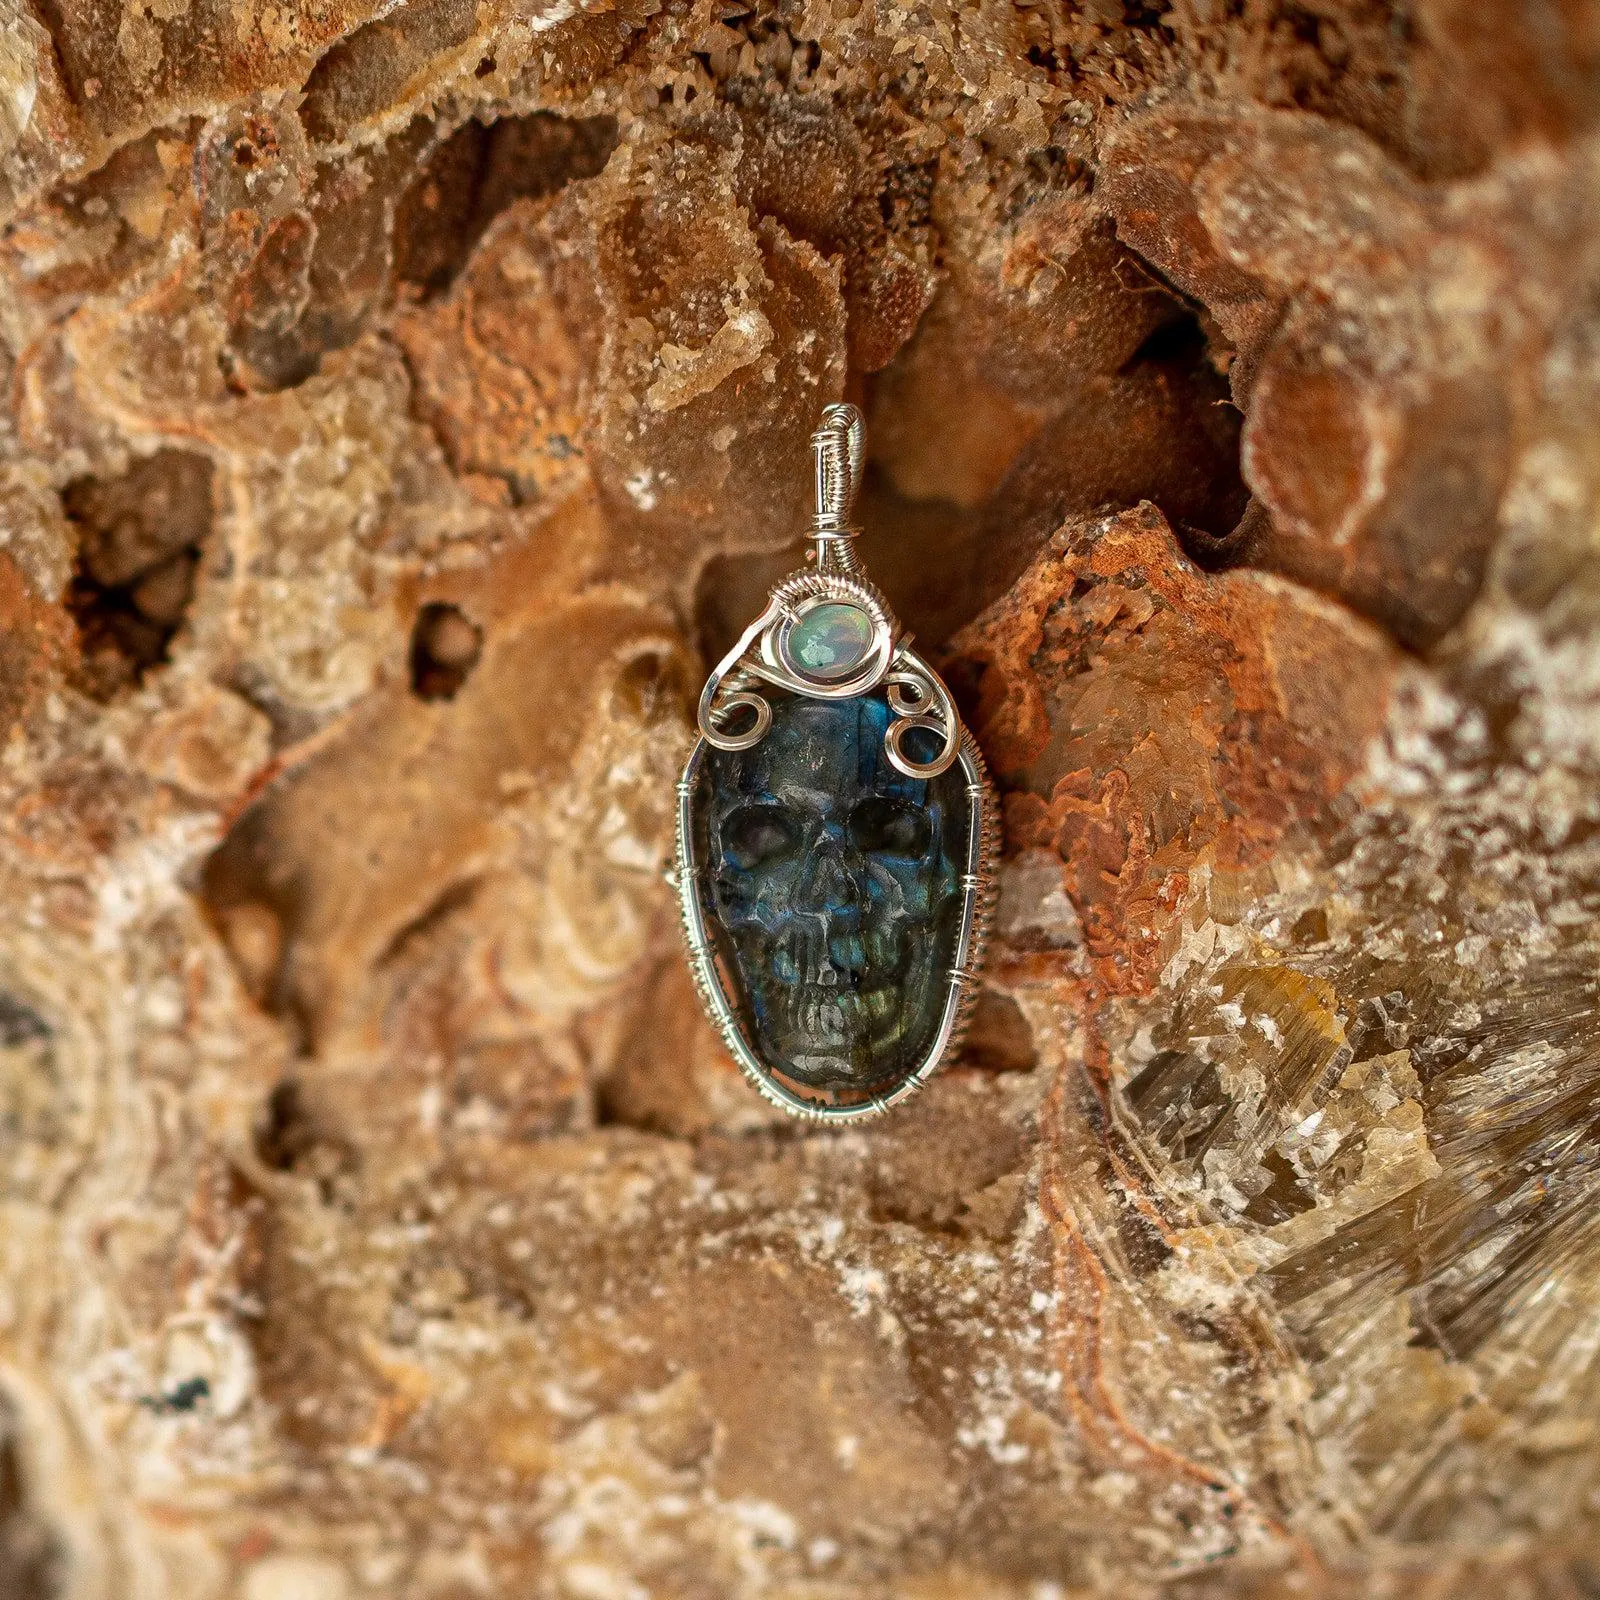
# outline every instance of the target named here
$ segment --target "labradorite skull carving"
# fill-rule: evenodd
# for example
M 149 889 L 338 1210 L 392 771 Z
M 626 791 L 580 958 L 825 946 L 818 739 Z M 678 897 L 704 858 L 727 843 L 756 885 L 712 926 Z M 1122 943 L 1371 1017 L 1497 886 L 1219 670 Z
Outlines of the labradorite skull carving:
M 931 781 L 907 779 L 890 765 L 882 743 L 890 712 L 880 695 L 842 702 L 786 698 L 775 703 L 773 725 L 758 746 L 742 752 L 709 751 L 696 798 L 704 846 L 700 856 L 744 1020 L 763 1062 L 808 1089 L 850 1093 L 878 1093 L 916 1070 L 934 1042 L 944 1008 L 962 901 L 960 877 L 967 850 L 968 808 L 960 765 Z

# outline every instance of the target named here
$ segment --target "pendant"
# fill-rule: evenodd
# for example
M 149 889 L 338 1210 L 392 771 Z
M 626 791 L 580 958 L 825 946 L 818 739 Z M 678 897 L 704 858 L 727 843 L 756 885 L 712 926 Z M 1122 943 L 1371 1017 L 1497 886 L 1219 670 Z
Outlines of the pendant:
M 998 838 L 997 805 L 982 756 L 941 679 L 920 655 L 858 560 L 850 518 L 862 466 L 863 425 L 854 406 L 833 405 L 812 440 L 816 473 L 815 562 L 785 578 L 706 682 L 698 705 L 698 737 L 678 786 L 676 882 L 689 961 L 707 1014 L 747 1077 L 766 1098 L 798 1116 L 840 1121 L 881 1113 L 918 1090 L 961 1037 L 985 943 Z

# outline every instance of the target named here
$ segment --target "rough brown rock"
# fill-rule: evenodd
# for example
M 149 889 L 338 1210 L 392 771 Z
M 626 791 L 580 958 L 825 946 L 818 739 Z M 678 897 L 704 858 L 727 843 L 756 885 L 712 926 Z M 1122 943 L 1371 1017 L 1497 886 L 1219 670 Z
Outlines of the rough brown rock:
M 0 19 L 0 1130 L 0 1589 L 5 1600 L 441 1600 L 626 1597 L 1581 1596 L 1600 1572 L 1600 1184 L 1593 1153 L 1600 1112 L 1600 12 L 1585 0 L 1157 4 L 413 0 L 396 6 L 18 0 Z M 700 674 L 797 551 L 814 418 L 843 395 L 870 414 L 865 557 L 954 686 L 1003 786 L 1007 838 L 992 964 L 967 1053 L 904 1113 L 845 1134 L 796 1129 L 752 1095 L 698 1015 L 660 873 Z

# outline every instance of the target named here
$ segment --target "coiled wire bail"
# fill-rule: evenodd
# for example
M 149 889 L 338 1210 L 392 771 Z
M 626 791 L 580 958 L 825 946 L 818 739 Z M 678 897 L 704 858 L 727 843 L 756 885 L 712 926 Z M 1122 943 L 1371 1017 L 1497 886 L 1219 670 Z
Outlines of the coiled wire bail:
M 860 485 L 864 451 L 864 423 L 858 408 L 845 402 L 828 406 L 811 440 L 814 461 L 816 503 L 812 534 L 816 542 L 817 570 L 855 576 L 861 571 L 853 543 L 859 531 L 849 520 Z

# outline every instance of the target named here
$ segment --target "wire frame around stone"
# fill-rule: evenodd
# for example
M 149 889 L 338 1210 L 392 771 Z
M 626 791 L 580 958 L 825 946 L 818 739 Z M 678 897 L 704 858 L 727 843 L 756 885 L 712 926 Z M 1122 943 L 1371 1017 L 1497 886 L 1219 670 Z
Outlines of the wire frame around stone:
M 863 424 L 854 406 L 829 406 L 813 439 L 817 502 L 813 519 L 814 563 L 777 584 L 764 607 L 708 676 L 696 712 L 699 736 L 678 785 L 676 885 L 687 952 L 698 992 L 710 1019 L 746 1077 L 766 1099 L 796 1115 L 823 1122 L 879 1115 L 918 1091 L 960 1040 L 968 1019 L 987 938 L 999 837 L 997 803 L 981 753 L 940 676 L 912 646 L 882 593 L 866 577 L 853 546 L 858 531 L 849 519 L 862 472 Z M 773 693 L 835 703 L 880 693 L 889 712 L 883 735 L 883 757 L 904 778 L 932 782 L 960 763 L 966 809 L 965 845 L 957 882 L 961 898 L 954 939 L 941 978 L 945 989 L 936 1025 L 912 1067 L 893 1075 L 892 1085 L 829 1098 L 803 1092 L 766 1060 L 741 1018 L 734 980 L 714 935 L 696 848 L 695 797 L 709 751 L 746 752 L 761 743 L 773 726 Z M 921 757 L 906 745 L 913 733 L 935 748 Z
M 819 1122 L 842 1122 L 880 1115 L 916 1094 L 964 1038 L 986 950 L 999 848 L 999 823 L 996 799 L 983 757 L 969 731 L 963 729 L 958 754 L 964 775 L 968 815 L 966 860 L 959 882 L 963 898 L 953 958 L 945 974 L 946 993 L 936 1034 L 916 1067 L 894 1089 L 851 1104 L 829 1104 L 788 1087 L 762 1060 L 742 1027 L 728 977 L 722 970 L 707 922 L 693 846 L 693 797 L 707 741 L 697 741 L 677 786 L 677 824 L 675 874 L 681 921 L 692 973 L 703 1008 L 742 1072 L 763 1097 L 790 1113 Z

